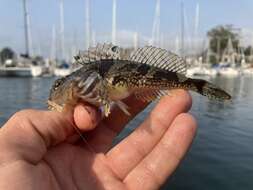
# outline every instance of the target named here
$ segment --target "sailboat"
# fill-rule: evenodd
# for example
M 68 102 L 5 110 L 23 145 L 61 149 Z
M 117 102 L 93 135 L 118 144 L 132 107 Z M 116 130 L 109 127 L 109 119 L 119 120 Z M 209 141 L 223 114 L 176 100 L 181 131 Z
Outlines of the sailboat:
M 242 70 L 242 74 L 246 76 L 253 76 L 253 67 L 246 67 L 248 68 L 243 68 Z
M 222 58 L 222 62 L 220 63 L 219 74 L 219 75 L 229 77 L 235 77 L 239 75 L 240 75 L 240 71 L 237 67 L 236 69 L 235 57 L 235 53 L 236 54 L 233 47 L 232 40 L 233 39 L 229 38 L 227 48 L 226 48 Z
M 41 76 L 43 70 L 41 66 L 33 63 L 37 63 L 35 61 L 30 58 L 31 42 L 30 23 L 30 19 L 28 11 L 27 4 L 26 0 L 23 0 L 24 21 L 25 39 L 25 46 L 26 50 L 25 55 L 24 57 L 18 57 L 18 59 L 17 60 L 11 59 L 6 60 L 0 68 L 0 76 L 9 77 L 9 76 L 14 77 L 34 77 Z
M 228 64 L 228 65 L 225 64 L 220 66 L 222 67 L 219 69 L 219 75 L 229 77 L 235 77 L 240 75 L 240 71 Z
M 64 4 L 63 0 L 60 0 L 59 2 L 60 20 L 60 55 L 61 53 L 60 61 L 57 61 L 56 59 L 55 63 L 56 67 L 54 69 L 54 75 L 56 76 L 60 76 L 60 77 L 68 75 L 72 72 L 72 70 L 70 66 L 65 60 L 66 56 L 65 55 L 65 42 L 64 25 Z M 53 30 L 53 36 L 55 35 Z M 56 37 L 52 37 L 53 40 L 54 39 Z
M 0 77 L 38 77 L 42 75 L 42 67 L 38 65 L 34 65 L 30 59 L 24 58 L 18 58 L 17 60 L 13 60 L 9 59 L 5 61 L 5 63 L 1 66 L 0 67 Z
M 195 66 L 191 68 L 187 69 L 187 76 L 191 76 L 208 77 L 213 77 L 217 76 L 218 72 L 218 70 L 214 68 L 211 67 L 210 64 L 206 64 L 202 63 L 202 58 L 199 58 L 199 60 L 197 62 L 196 66 Z
M 205 63 L 203 63 L 203 59 L 201 56 L 195 63 L 195 67 L 189 68 L 187 71 L 187 75 L 190 76 L 208 77 L 213 77 L 217 76 L 218 72 L 219 71 L 215 68 L 213 68 L 211 67 L 210 58 L 211 54 L 213 54 L 211 49 L 210 46 L 210 41 L 208 44 L 207 54 L 206 58 Z
M 195 63 L 193 67 L 188 69 L 187 71 L 187 75 L 192 76 L 205 77 L 212 77 L 216 76 L 218 72 L 217 71 L 215 68 L 211 68 L 210 59 L 209 59 L 211 54 L 212 54 L 210 47 L 210 43 L 209 41 L 208 46 L 206 60 L 205 59 L 203 63 L 203 58 L 201 57 L 195 56 Z M 193 42 L 195 42 L 192 46 L 194 50 L 194 54 L 197 55 L 198 53 L 198 45 L 197 43 L 199 26 L 200 8 L 199 4 L 197 2 L 196 9 L 195 22 Z

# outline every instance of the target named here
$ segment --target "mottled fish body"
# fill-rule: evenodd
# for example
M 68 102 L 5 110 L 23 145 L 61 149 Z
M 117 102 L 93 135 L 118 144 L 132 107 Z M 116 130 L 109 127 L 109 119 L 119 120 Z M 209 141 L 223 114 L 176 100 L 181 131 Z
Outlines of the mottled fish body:
M 73 106 L 79 101 L 85 101 L 98 107 L 103 107 L 107 117 L 110 112 L 110 107 L 113 102 L 117 105 L 128 115 L 127 106 L 121 101 L 131 95 L 135 95 L 136 98 L 143 101 L 152 101 L 159 97 L 167 94 L 170 89 L 184 89 L 194 91 L 211 99 L 227 100 L 232 99 L 230 95 L 221 89 L 210 83 L 204 80 L 187 78 L 185 75 L 186 71 L 186 65 L 185 60 L 176 55 L 166 50 L 150 46 L 146 46 L 135 51 L 129 56 L 125 56 L 125 50 L 111 44 L 98 44 L 95 48 L 91 48 L 75 57 L 76 61 L 83 66 L 68 76 L 58 79 L 53 86 L 51 90 L 48 102 L 50 109 L 54 109 L 60 111 L 65 109 L 69 106 Z

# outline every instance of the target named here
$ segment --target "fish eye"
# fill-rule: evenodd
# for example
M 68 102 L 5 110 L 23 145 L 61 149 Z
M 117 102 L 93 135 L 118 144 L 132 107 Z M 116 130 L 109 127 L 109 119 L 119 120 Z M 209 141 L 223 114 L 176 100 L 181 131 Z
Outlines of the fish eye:
M 114 46 L 110 49 L 114 52 L 116 52 L 118 50 L 118 46 Z
M 59 89 L 58 88 L 62 83 L 62 79 L 59 79 L 55 81 L 53 88 L 55 90 Z
M 74 56 L 74 58 L 76 61 L 80 60 L 80 56 L 79 55 L 75 55 L 77 56 Z

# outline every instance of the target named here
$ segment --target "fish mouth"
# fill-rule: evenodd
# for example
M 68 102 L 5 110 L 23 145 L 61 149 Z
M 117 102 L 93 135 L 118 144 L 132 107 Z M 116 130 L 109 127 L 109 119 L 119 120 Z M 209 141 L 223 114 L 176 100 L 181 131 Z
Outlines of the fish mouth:
M 47 101 L 48 109 L 52 111 L 63 112 L 64 106 L 61 106 L 54 102 L 50 100 Z

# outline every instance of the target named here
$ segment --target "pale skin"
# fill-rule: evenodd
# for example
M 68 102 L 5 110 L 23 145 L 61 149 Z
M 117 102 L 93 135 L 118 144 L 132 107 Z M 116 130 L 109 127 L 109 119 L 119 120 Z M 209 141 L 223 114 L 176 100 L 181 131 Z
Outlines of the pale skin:
M 187 113 L 191 106 L 191 98 L 189 94 L 182 90 L 174 90 L 171 96 L 167 96 L 162 98 L 142 124 L 129 136 L 111 149 L 112 141 L 116 136 L 132 118 L 147 105 L 130 97 L 124 102 L 129 105 L 132 116 L 130 118 L 117 108 L 114 108 L 108 118 L 101 119 L 99 113 L 93 108 L 82 103 L 78 104 L 73 111 L 65 114 L 47 111 L 27 110 L 16 113 L 0 130 L 0 189 L 13 190 L 24 189 L 28 190 L 32 189 L 43 190 L 56 190 L 60 189 L 67 190 L 74 189 L 109 190 L 136 190 L 134 189 L 151 190 L 158 189 L 169 177 L 175 170 L 185 155 L 196 133 L 196 123 L 193 117 Z M 83 131 L 89 145 L 80 140 L 74 128 L 74 126 Z

